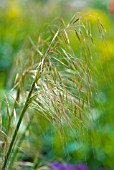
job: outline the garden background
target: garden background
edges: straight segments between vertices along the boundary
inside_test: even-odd
[[[114,93],[114,63],[113,65],[114,57],[114,18],[113,13],[110,8],[110,0],[105,0],[101,1],[97,0],[25,0],[0,0],[0,98],[1,102],[0,119],[0,134],[1,165],[3,161],[3,148],[7,149],[13,131],[17,122],[20,110],[19,106],[16,106],[13,123],[10,128],[10,132],[7,133],[8,124],[10,117],[12,105],[14,102],[16,87],[14,87],[18,73],[22,71],[21,68],[32,53],[32,46],[38,43],[40,35],[43,35],[45,41],[50,35],[51,25],[55,32],[58,25],[62,22],[67,24],[75,14],[76,18],[80,16],[87,16],[89,21],[91,24],[91,30],[95,44],[95,52],[93,52],[93,65],[97,70],[95,75],[92,75],[95,82],[95,91],[93,86],[92,103],[90,107],[91,114],[90,118],[90,122],[82,122],[83,130],[80,127],[76,132],[73,125],[71,130],[68,125],[63,125],[64,133],[59,126],[57,127],[52,126],[48,120],[36,112],[35,110],[35,115],[32,121],[28,123],[31,118],[31,113],[30,109],[25,117],[24,122],[19,131],[19,138],[24,134],[21,145],[19,146],[19,150],[13,161],[15,162],[14,169],[29,169],[33,166],[38,168],[42,167],[49,167],[54,161],[64,164],[68,163],[77,164],[82,163],[88,166],[92,170],[98,169],[100,166],[109,169],[114,169]],[[80,45],[76,40],[75,42],[73,35],[70,35],[71,42],[76,55],[79,55]],[[99,24],[95,21],[99,18],[104,31],[103,41],[97,31]],[[25,90],[29,88],[28,84],[31,84],[31,80],[26,79],[25,85],[26,84]],[[59,71],[63,70],[62,65],[58,66]],[[89,47],[94,50],[94,48],[90,45]],[[5,147],[3,142],[5,140]]]

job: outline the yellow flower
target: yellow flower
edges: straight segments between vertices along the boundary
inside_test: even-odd
[[[106,29],[110,28],[109,27],[109,23],[108,18],[106,14],[100,10],[96,9],[90,9],[92,8],[89,9],[82,13],[84,14],[81,14],[91,22],[91,23],[96,24],[98,20],[99,18],[101,22]]]
[[[8,19],[13,19],[17,18],[21,16],[21,8],[19,4],[18,5],[15,1],[11,1],[8,3],[7,14],[6,15]]]
[[[107,40],[107,44],[109,51],[110,56],[114,56],[114,42],[110,40]]]

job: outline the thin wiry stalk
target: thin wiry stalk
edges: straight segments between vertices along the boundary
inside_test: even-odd
[[[10,162],[8,166],[8,169],[11,169],[13,164],[14,164],[14,160],[15,160],[18,153],[19,148],[21,145],[23,141],[23,140],[25,137],[26,132],[29,128],[34,117],[34,115],[31,115],[29,122],[28,122],[26,127],[20,138],[17,143],[14,149],[14,151],[11,156]]]
[[[40,77],[40,70],[39,67],[35,78],[32,85],[27,98],[21,113],[17,124],[13,135],[11,141],[6,155],[5,158],[2,168],[2,170],[5,170],[6,169],[8,160],[10,155],[12,151],[13,146],[17,136],[18,131],[22,121],[24,115],[29,105],[29,101],[33,91],[35,87],[35,83],[37,82]]]
[[[43,70],[44,66],[45,66],[45,62],[46,62],[48,57],[48,53],[50,50],[52,44],[56,38],[58,33],[56,33],[53,38],[51,42],[51,44],[48,48],[46,52],[44,57],[38,67],[37,70],[34,80],[29,91],[29,93],[26,100],[23,108],[21,113],[17,124],[15,129],[10,143],[9,146],[7,153],[5,157],[4,164],[3,162],[2,170],[5,170],[7,168],[7,164],[11,153],[14,145],[14,143],[16,139],[18,132],[20,126],[25,113],[28,108],[30,103],[30,99],[33,91],[35,87],[35,85],[39,79]]]

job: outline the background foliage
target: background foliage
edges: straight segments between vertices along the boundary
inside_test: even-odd
[[[93,95],[91,101],[90,115],[89,122],[83,122],[84,127],[84,133],[80,128],[76,133],[75,128],[70,132],[69,128],[66,124],[64,127],[64,135],[60,127],[55,128],[41,115],[36,113],[30,108],[24,120],[19,132],[20,138],[24,134],[23,138],[25,137],[19,149],[19,154],[15,157],[18,161],[38,162],[39,166],[55,160],[69,161],[75,164],[81,161],[82,162],[87,163],[91,170],[101,166],[109,168],[114,168],[113,162],[114,158],[113,146],[114,144],[114,121],[113,117],[114,103],[113,105],[114,97],[114,71],[113,67],[114,47],[114,41],[113,30],[114,26],[113,17],[109,11],[109,1],[88,1],[90,0],[82,1],[71,1],[67,0],[59,1],[51,1],[47,0],[41,1],[32,0],[34,1],[8,0],[0,1],[0,86],[1,108],[1,114],[0,118],[1,122],[1,143],[4,137],[8,146],[8,136],[11,137],[13,129],[15,129],[15,122],[17,122],[18,115],[24,103],[26,95],[24,90],[28,90],[32,81],[32,78],[28,78],[24,80],[23,70],[29,66],[33,71],[36,63],[40,61],[33,49],[33,45],[39,42],[39,36],[44,37],[42,38],[48,44],[42,48],[41,51],[45,51],[45,50],[49,44],[48,43],[53,36],[50,33],[51,26],[55,36],[59,24],[61,26],[59,18],[64,20],[66,25],[76,13],[77,18],[80,15],[87,16],[91,24],[91,30],[95,46],[95,48],[87,42],[93,53],[93,59],[92,68],[96,67],[96,72],[91,74],[97,88],[93,91]],[[17,106],[15,115],[14,116],[15,120],[11,127],[9,134],[7,137],[3,134],[7,134],[8,122],[8,113],[11,114],[11,108],[14,103],[14,99],[16,95],[16,91],[14,89],[9,97],[9,90],[13,87],[17,80],[19,81],[20,89],[22,96],[19,106]],[[81,46],[77,39],[74,39],[74,34],[70,33],[68,34],[72,48],[75,54],[79,57]],[[96,21],[96,17],[100,18],[102,30],[99,37],[98,23]],[[36,56],[32,66],[29,60],[30,56]],[[29,113],[36,114],[30,124],[27,123],[31,120]],[[60,63],[56,67],[62,72],[63,67]],[[67,48],[66,44],[62,44],[62,47]],[[16,80],[15,76],[20,73]],[[41,41],[42,45],[45,42]],[[26,83],[23,85],[23,80]],[[34,42],[34,44],[30,43]],[[57,62],[53,60],[53,62]],[[1,151],[2,153],[2,146]]]

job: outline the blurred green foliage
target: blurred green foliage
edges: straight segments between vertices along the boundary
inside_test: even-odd
[[[8,78],[11,71],[12,65],[14,58],[19,50],[20,50],[22,46],[24,41],[30,36],[34,37],[36,39],[46,26],[48,30],[48,25],[57,17],[64,16],[67,18],[68,15],[69,17],[69,11],[68,13],[64,10],[63,12],[59,4],[49,3],[41,1],[43,3],[40,3],[40,1],[29,1],[29,3],[26,2],[13,0],[13,1],[7,0],[9,1],[5,1],[5,5],[2,1],[3,5],[1,3],[0,9],[0,60],[0,72],[3,72],[4,76],[0,83],[2,88],[7,85]],[[9,83],[8,86],[9,88]]]
[[[38,152],[37,153],[40,158],[39,153],[40,151],[48,160],[54,159],[58,159],[62,158],[67,161],[70,159],[73,162],[80,161],[87,162],[90,167],[93,168],[102,165],[109,168],[114,168],[113,159],[114,161],[114,154],[113,150],[114,142],[114,121],[113,117],[114,107],[114,63],[114,38],[113,34],[114,26],[114,17],[109,14],[108,7],[108,1],[100,1],[96,0],[86,5],[85,9],[80,9],[84,15],[89,14],[100,18],[104,27],[105,27],[107,31],[105,34],[106,46],[104,46],[98,35],[96,28],[96,23],[94,17],[89,16],[92,26],[91,30],[93,34],[97,52],[94,56],[94,61],[97,68],[97,72],[98,78],[97,82],[98,87],[97,89],[97,93],[93,95],[95,103],[91,106],[92,122],[92,126],[88,125],[87,129],[88,133],[84,132],[84,135],[81,140],[76,139],[76,141],[74,140],[76,136],[80,136],[83,134],[75,134],[75,130],[69,133],[69,128],[65,126],[65,134],[63,134],[62,140],[56,130],[41,116],[37,117],[32,123],[28,132],[22,146],[25,153],[21,154],[20,159],[28,154],[30,157],[34,158],[34,153]],[[58,17],[63,17],[66,22],[70,19],[73,14],[78,11],[77,8],[68,5],[67,1],[62,2],[58,3],[51,3],[51,1],[26,1],[22,3],[19,1],[12,1],[8,0],[10,1],[5,1],[6,3],[0,6],[0,86],[1,92],[0,94],[3,98],[3,90],[9,89],[13,86],[14,76],[12,79],[12,74],[15,75],[13,68],[14,62],[16,60],[17,54],[21,49],[26,48],[26,41],[29,41],[27,36],[31,36],[34,41],[37,42],[37,38],[39,34],[49,29],[49,25]],[[76,50],[74,42],[73,35],[71,35],[70,38],[74,47],[74,51],[78,54],[79,48],[77,43]],[[88,140],[86,143],[83,143],[83,138]],[[4,117],[3,126],[7,126],[5,123],[5,119]],[[3,114],[5,111],[5,105],[4,107]],[[108,46],[109,50],[105,47]]]

